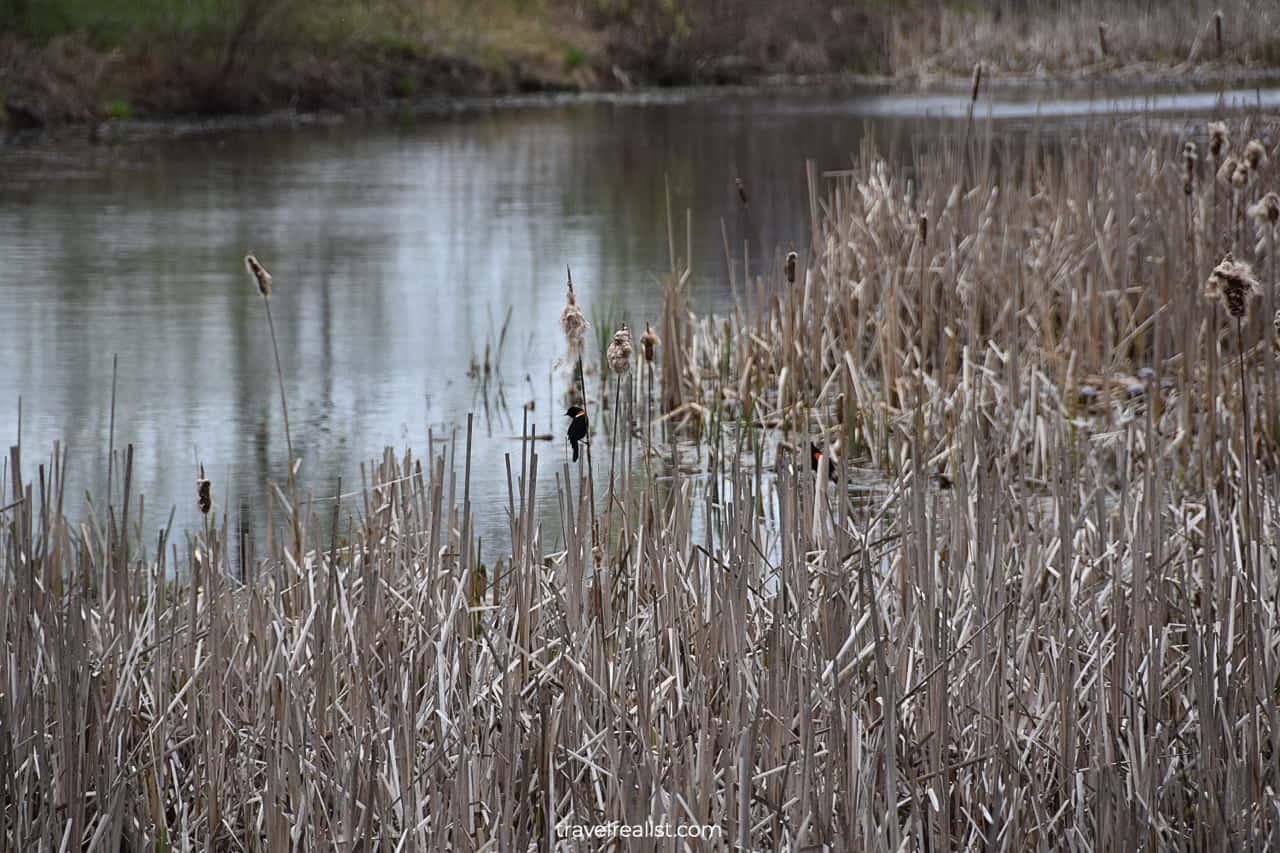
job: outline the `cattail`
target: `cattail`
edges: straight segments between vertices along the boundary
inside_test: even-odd
[[[971,94],[971,104],[976,102],[978,98],[982,76],[982,63],[980,62],[975,64],[972,77]]]
[[[582,354],[586,332],[591,327],[581,310],[577,305],[570,271],[568,275],[567,290],[567,301],[560,318],[560,325],[566,339],[571,354]]]
[[[1232,186],[1238,189],[1245,188],[1248,184],[1252,173],[1247,165],[1244,161],[1237,161],[1235,169],[1231,176],[1231,182]]]
[[[1222,162],[1216,174],[1217,181],[1228,185],[1232,184],[1235,172],[1237,168],[1238,162],[1234,156],[1227,156]]]
[[[928,218],[927,214],[922,214],[919,219],[919,232],[921,243],[927,246],[928,230]]]
[[[198,506],[201,513],[205,515],[209,513],[212,504],[211,495],[211,484],[210,480],[204,477],[204,470],[201,466],[201,475],[197,481],[197,488]]]
[[[796,279],[796,271],[798,259],[798,255],[794,250],[787,254],[784,264],[784,272],[786,279],[789,284],[794,284]]]
[[[1244,159],[1247,164],[1249,169],[1256,172],[1266,166],[1267,162],[1267,157],[1265,149],[1259,140],[1254,139],[1247,144],[1244,154]]]
[[[1276,227],[1280,222],[1280,195],[1272,191],[1264,195],[1259,201],[1248,208],[1248,213],[1255,221],[1260,228],[1265,225]]]
[[[249,273],[255,280],[260,293],[265,297],[269,297],[272,281],[271,275],[252,253],[245,255],[244,261],[246,268]]]
[[[1273,318],[1273,328],[1275,331],[1277,338],[1280,339],[1280,309],[1278,309],[1275,314]]]
[[[748,204],[748,198],[744,183],[740,177],[736,177],[735,180],[736,189],[741,202],[744,206]]]
[[[613,373],[621,375],[629,373],[633,353],[632,336],[625,322],[615,334],[611,343],[607,349],[606,355],[609,366]]]
[[[1216,160],[1221,158],[1222,154],[1228,149],[1230,140],[1225,122],[1211,122],[1208,124],[1209,140],[1209,148],[1211,156]]]
[[[1227,253],[1220,264],[1215,267],[1205,284],[1204,295],[1210,299],[1221,297],[1228,312],[1232,317],[1239,319],[1244,317],[1247,311],[1247,300],[1259,292],[1260,288],[1251,268],[1247,263],[1235,261],[1231,253]]]
[[[656,348],[661,342],[659,337],[652,329],[649,323],[646,321],[646,329],[640,340],[645,361],[651,363],[654,361]]]
[[[1198,152],[1196,144],[1192,141],[1187,141],[1184,146],[1183,150],[1184,170],[1184,194],[1191,195],[1193,190],[1194,182],[1195,167],[1198,160]]]

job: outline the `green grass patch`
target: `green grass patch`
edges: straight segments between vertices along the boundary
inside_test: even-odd
[[[569,71],[573,71],[585,65],[588,57],[586,51],[575,45],[569,45],[564,48],[562,56],[562,63],[565,69]]]
[[[133,107],[127,99],[121,98],[114,98],[107,101],[104,107],[104,111],[109,118],[115,120],[126,120],[132,118],[134,114]]]

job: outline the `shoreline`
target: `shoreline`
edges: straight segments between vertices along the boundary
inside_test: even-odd
[[[174,113],[135,118],[97,118],[27,127],[0,126],[0,146],[76,142],[116,144],[217,134],[340,125],[350,121],[407,121],[509,110],[540,109],[565,105],[609,103],[627,107],[762,94],[784,95],[788,93],[872,95],[969,93],[973,79],[950,75],[893,75],[847,74],[797,75],[774,74],[739,83],[550,90],[500,94],[469,94],[398,100],[382,99],[341,108],[297,109],[286,107],[266,111],[217,114]],[[1214,68],[1192,72],[1147,68],[1102,75],[984,75],[981,84],[984,94],[1052,90],[1063,95],[1110,89],[1119,96],[1129,89],[1151,90],[1152,94],[1200,93],[1213,86],[1223,90],[1280,85],[1280,69]]]
[[[273,122],[276,115],[431,114],[494,104],[541,103],[560,97],[600,97],[710,87],[713,92],[801,85],[914,88],[926,86],[967,90],[978,66],[985,86],[1200,86],[1277,79],[1280,70],[1280,19],[1241,0],[1231,0],[1208,12],[1195,6],[1145,12],[1116,1],[1086,13],[1031,3],[1015,15],[947,5],[922,18],[911,7],[801,0],[794,8],[764,7],[750,14],[702,0],[679,0],[663,10],[554,2],[528,9],[497,2],[446,0],[427,9],[381,0],[358,6],[325,0],[304,7],[268,0],[242,5],[229,20],[221,7],[196,4],[182,17],[132,3],[87,7],[64,0],[48,0],[37,7],[23,1],[0,17],[0,135],[63,127],[115,127],[137,123]]]

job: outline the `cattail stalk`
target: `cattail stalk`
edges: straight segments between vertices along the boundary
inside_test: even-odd
[[[588,401],[582,356],[585,335],[590,325],[577,304],[572,281],[571,269],[567,266],[567,302],[561,316],[561,326],[566,338],[570,352],[576,356],[577,380],[582,399],[583,409],[587,408]],[[599,542],[598,519],[596,509],[593,468],[590,437],[589,433],[584,443],[588,470],[587,484],[591,513],[591,528],[593,549],[598,548]],[[588,424],[592,420],[588,414]]]
[[[253,277],[264,302],[276,369],[285,431],[288,456],[287,470],[292,502],[292,523],[294,535],[294,547],[295,557],[301,558],[302,549],[299,513],[300,508],[297,493],[295,473],[295,458],[292,444],[286,392],[278,346],[278,342],[270,307],[270,292],[273,279],[271,275],[252,253],[245,255],[244,263],[249,274]]]
[[[1187,272],[1193,282],[1198,270],[1198,243],[1196,239],[1194,194],[1198,150],[1194,141],[1187,141],[1183,147],[1184,169],[1184,238],[1187,254]],[[1183,329],[1183,348],[1186,355],[1181,362],[1182,388],[1191,389],[1192,367],[1190,354],[1197,350],[1197,335],[1194,306],[1195,299],[1194,290],[1190,285],[1186,287]],[[1182,396],[1182,417],[1184,428],[1189,429],[1192,421],[1192,394],[1185,392]],[[1203,488],[1204,469],[1202,465],[1201,474]]]
[[[633,353],[632,336],[625,322],[616,333],[607,349],[606,358],[610,371],[616,376],[615,407],[610,450],[609,497],[607,503],[605,528],[607,537],[611,537],[611,522],[615,489],[615,469],[618,446],[618,428],[622,415],[622,378],[629,375]]]
[[[657,347],[660,343],[660,339],[647,321],[646,323],[646,331],[641,337],[641,346],[646,368],[646,378],[647,382],[646,399],[646,466],[652,453],[652,390],[655,355]]]

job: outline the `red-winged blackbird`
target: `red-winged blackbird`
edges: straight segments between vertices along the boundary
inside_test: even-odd
[[[811,443],[811,466],[813,471],[817,473],[823,453],[815,444]],[[838,482],[838,476],[834,458],[828,461],[828,470],[830,478],[833,482]]]
[[[576,405],[568,408],[565,415],[571,419],[567,434],[568,440],[572,447],[573,455],[573,461],[579,461],[579,442],[585,442],[588,431],[588,420],[586,410]]]

